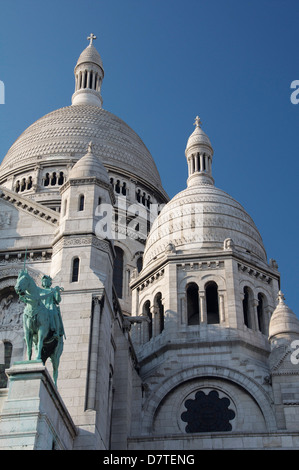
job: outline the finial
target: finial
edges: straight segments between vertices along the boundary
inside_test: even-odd
[[[196,127],[201,127],[202,123],[199,117],[200,116],[196,116],[194,124]]]
[[[280,291],[278,293],[277,299],[279,303],[280,304],[284,304],[285,302],[284,303],[285,298],[284,294]]]
[[[91,140],[88,145],[88,152],[89,154],[92,153],[93,143]]]
[[[94,40],[98,38],[92,33],[91,32],[90,36],[87,37],[88,40],[90,40],[90,44],[88,45],[92,45],[93,41]]]

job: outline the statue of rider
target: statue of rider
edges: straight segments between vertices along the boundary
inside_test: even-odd
[[[52,287],[52,277],[45,275],[42,278],[42,282],[43,292],[40,297],[44,305],[50,310],[52,314],[50,318],[50,328],[53,332],[54,337],[59,337],[65,335],[61,314],[59,304],[61,301],[61,295],[60,293],[63,289],[58,286]]]

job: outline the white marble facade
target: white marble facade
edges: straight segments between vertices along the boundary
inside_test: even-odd
[[[152,156],[137,134],[118,117],[103,109],[101,86],[104,76],[103,62],[94,45],[95,35],[89,35],[90,43],[80,56],[75,68],[75,90],[71,105],[52,112],[32,124],[11,147],[0,166],[0,363],[1,381],[0,410],[5,414],[9,384],[4,369],[26,358],[22,326],[22,306],[14,290],[17,276],[25,261],[29,273],[40,286],[42,274],[51,275],[54,284],[63,287],[61,307],[66,336],[59,372],[58,390],[68,414],[76,429],[67,440],[69,449],[134,449],[157,450],[299,448],[298,426],[299,382],[296,347],[299,336],[299,320],[286,304],[279,290],[280,276],[276,262],[268,259],[259,231],[243,207],[228,194],[216,187],[213,177],[213,165],[218,165],[211,143],[197,116],[194,130],[187,141],[185,156],[188,169],[187,187],[169,201]],[[0,448],[9,448],[9,441],[0,425]]]

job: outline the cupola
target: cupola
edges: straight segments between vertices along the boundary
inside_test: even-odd
[[[81,54],[74,69],[75,77],[75,92],[72,97],[72,105],[83,104],[89,104],[101,107],[103,102],[101,95],[101,87],[104,76],[104,71],[102,61],[100,55],[92,43],[96,38],[95,34],[90,34],[87,39],[91,42]]]
[[[199,117],[197,116],[194,123],[195,129],[188,139],[185,153],[188,165],[188,181],[187,179],[188,186],[193,186],[199,184],[214,184],[214,181],[212,177],[212,165],[213,149],[210,141],[208,137],[201,128],[202,123]]]
[[[69,179],[80,178],[95,178],[100,181],[109,184],[109,179],[107,171],[104,166],[100,158],[101,157],[96,156],[93,149],[93,144],[91,141],[88,145],[88,150],[86,154],[78,160],[70,172]]]
[[[299,337],[299,320],[292,310],[287,306],[285,302],[285,298],[281,291],[279,291],[278,296],[278,304],[271,317],[269,327],[269,340],[272,346],[294,339]]]

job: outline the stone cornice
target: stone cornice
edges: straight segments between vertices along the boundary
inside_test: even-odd
[[[48,223],[54,227],[58,226],[59,222],[59,214],[51,209],[48,208],[27,198],[23,197],[16,193],[7,189],[0,185],[0,198],[16,207],[16,209],[21,210],[30,214],[35,217]]]
[[[131,288],[139,286],[149,279],[158,271],[163,268],[169,263],[175,263],[181,270],[192,269],[196,270],[201,269],[223,269],[224,267],[223,261],[226,259],[231,259],[238,263],[238,269],[243,271],[250,275],[257,277],[267,283],[271,283],[271,279],[279,279],[279,274],[277,270],[269,269],[264,269],[254,263],[246,262],[235,252],[232,250],[216,250],[213,252],[206,252],[199,255],[198,253],[194,254],[181,253],[174,251],[172,252],[164,253],[164,256],[159,258],[156,262],[152,262],[149,268],[145,268],[131,283]]]

